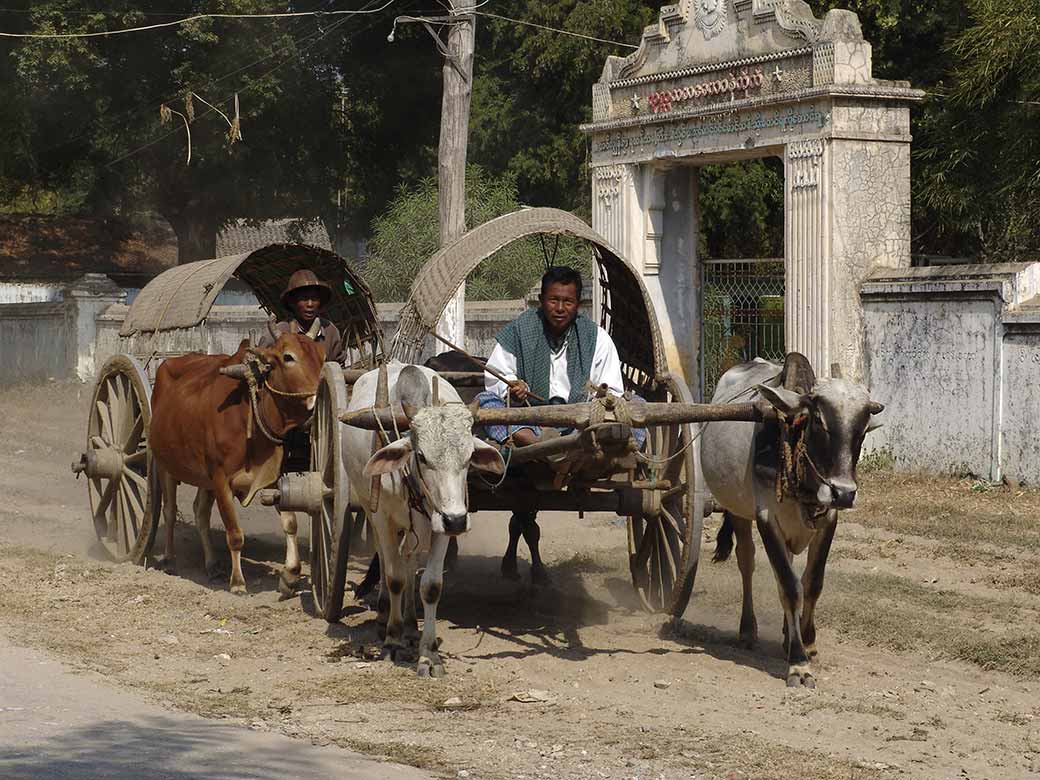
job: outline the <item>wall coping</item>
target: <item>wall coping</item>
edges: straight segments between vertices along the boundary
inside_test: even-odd
[[[998,263],[931,266],[911,268],[881,268],[874,271],[861,285],[860,294],[864,297],[918,297],[923,296],[977,298],[997,298],[1008,306],[1015,306],[1040,296],[1040,263]]]

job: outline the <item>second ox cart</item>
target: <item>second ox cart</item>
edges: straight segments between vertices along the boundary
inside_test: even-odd
[[[430,258],[415,281],[389,356],[404,363],[418,363],[443,310],[471,271],[503,247],[531,235],[569,235],[583,240],[591,247],[601,298],[599,320],[617,345],[627,393],[620,399],[600,391],[587,403],[550,406],[476,410],[476,424],[528,424],[553,426],[573,431],[554,440],[517,449],[509,455],[509,468],[500,485],[471,474],[469,510],[613,512],[626,518],[631,580],[645,609],[681,615],[690,599],[698,563],[706,497],[697,484],[697,453],[693,423],[711,420],[761,420],[769,411],[753,404],[694,405],[684,381],[668,371],[662,339],[648,292],[636,270],[583,221],[560,209],[536,208],[505,215],[472,230]],[[391,409],[385,400],[371,410],[346,414],[349,388],[364,372],[326,364],[320,381],[311,432],[312,472],[286,475],[262,499],[285,509],[309,512],[312,518],[312,585],[318,611],[329,621],[338,620],[342,609],[352,526],[363,521],[363,507],[352,505],[343,460],[342,427],[345,423],[390,432],[408,425],[402,409]],[[439,377],[456,386],[483,386],[484,373],[442,372]],[[637,446],[633,430],[647,428],[646,444]],[[551,470],[543,462],[550,457],[555,461]]]

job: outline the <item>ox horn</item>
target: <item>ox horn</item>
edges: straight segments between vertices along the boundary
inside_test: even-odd
[[[401,405],[406,419],[410,422],[415,415],[418,411],[418,407],[406,402]]]
[[[306,332],[306,336],[315,341],[320,331],[321,327],[320,317],[315,317],[310,327]]]
[[[219,368],[220,374],[243,382],[246,378],[248,370],[247,366],[243,364],[233,364]]]
[[[390,405],[389,400],[388,373],[386,363],[382,363],[379,367],[377,377],[377,385],[375,395],[375,408],[384,408]]]
[[[871,415],[879,414],[883,412],[885,408],[885,406],[879,402],[871,400],[868,406]]]
[[[276,316],[272,314],[267,322],[267,328],[270,335],[273,340],[277,341],[279,335],[275,327],[277,320]]]

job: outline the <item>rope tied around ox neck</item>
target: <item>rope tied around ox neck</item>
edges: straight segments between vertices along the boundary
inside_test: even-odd
[[[245,380],[247,385],[250,401],[250,411],[247,421],[247,439],[252,438],[254,418],[263,435],[276,445],[284,445],[284,439],[273,434],[264,422],[258,404],[258,398],[261,387],[266,387],[274,392],[278,392],[271,387],[267,376],[268,367],[257,352],[247,350],[244,361],[249,369],[245,374]],[[264,382],[259,382],[262,377]]]
[[[789,497],[799,500],[798,490],[805,485],[808,469],[823,484],[829,484],[828,480],[821,474],[808,451],[807,441],[809,414],[803,411],[789,421],[787,415],[777,410],[777,417],[779,432],[779,461],[776,478],[775,490],[778,503]]]

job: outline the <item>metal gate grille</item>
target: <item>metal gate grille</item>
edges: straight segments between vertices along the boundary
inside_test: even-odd
[[[784,333],[784,263],[782,258],[734,259],[712,260],[702,263],[702,384],[704,401],[711,399],[720,376],[733,365],[759,357],[782,361],[785,354]]]

